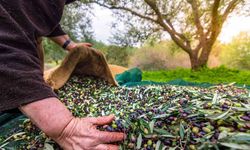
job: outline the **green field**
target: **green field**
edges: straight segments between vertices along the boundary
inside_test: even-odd
[[[143,80],[147,80],[159,82],[165,82],[177,79],[182,79],[186,81],[202,83],[203,82],[215,84],[224,83],[229,83],[236,82],[237,84],[241,84],[250,85],[250,71],[241,70],[229,69],[228,69],[224,67],[218,67],[220,68],[208,69],[203,69],[199,71],[194,72],[189,69],[177,69],[173,70],[155,71],[144,71],[143,74]]]

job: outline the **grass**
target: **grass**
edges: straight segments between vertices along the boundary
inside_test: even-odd
[[[242,70],[230,69],[223,67],[217,67],[219,68],[207,69],[203,69],[199,71],[195,72],[190,70],[191,69],[181,69],[156,71],[144,71],[143,74],[143,80],[147,80],[159,82],[165,82],[177,79],[182,79],[186,81],[202,83],[203,82],[215,84],[224,83],[229,83],[236,82],[237,84],[241,84],[250,85],[250,71]]]

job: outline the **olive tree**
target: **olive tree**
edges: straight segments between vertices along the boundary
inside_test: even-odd
[[[223,25],[230,15],[231,14],[243,9],[246,5],[247,1],[243,0],[135,0],[89,0],[89,3],[94,3],[109,9],[113,10],[120,20],[128,25],[126,29],[129,33],[137,38],[144,39],[149,35],[157,33],[168,33],[172,40],[184,51],[188,54],[191,62],[191,66],[193,70],[199,69],[201,67],[206,66],[210,54],[214,44],[216,42],[217,38],[221,32]]]

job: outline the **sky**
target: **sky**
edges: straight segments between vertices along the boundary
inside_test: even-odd
[[[115,21],[115,17],[113,15],[112,17],[112,12],[110,10],[102,8],[98,6],[95,6],[94,8],[94,12],[95,16],[93,20],[93,26],[94,34],[97,40],[101,41],[105,43],[109,43],[108,41],[112,34],[112,30],[114,29],[111,29],[112,23],[112,21]],[[250,16],[248,17],[232,17],[229,19],[227,21],[224,25],[223,29],[219,37],[219,40],[225,43],[227,43],[231,41],[233,37],[237,35],[241,32],[243,31],[250,32]]]

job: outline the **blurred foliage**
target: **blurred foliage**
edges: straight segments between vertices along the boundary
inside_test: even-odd
[[[45,62],[48,63],[56,63],[57,66],[60,62],[65,56],[67,52],[64,50],[59,46],[52,41],[47,38],[44,38],[43,43],[45,55]]]
[[[143,74],[143,80],[147,80],[161,82],[165,82],[177,79],[182,79],[186,81],[202,83],[204,82],[209,83],[215,84],[224,83],[230,83],[235,82],[238,84],[243,84],[250,85],[250,71],[242,71],[234,69],[229,69],[223,66],[220,67],[211,69],[205,68],[202,69],[198,71],[192,71],[189,69],[179,69],[164,71],[165,70],[159,71],[144,71]]]
[[[91,7],[90,6],[80,2],[75,2],[65,7],[63,16],[60,24],[65,32],[70,36],[73,41],[83,41],[88,42],[92,41],[93,37],[93,34],[91,26],[91,15],[89,9],[91,9]],[[52,41],[47,38],[44,38],[43,43],[45,54],[45,62],[48,63],[55,63],[57,64],[65,57],[66,51]]]
[[[145,43],[143,47],[136,50],[131,57],[130,60],[129,66],[132,67],[138,67],[144,70],[157,70],[174,68],[178,67],[182,67],[186,68],[190,67],[190,64],[189,59],[187,54],[182,52],[182,50],[172,41],[171,40],[158,42],[154,42],[150,40]]]
[[[167,69],[167,65],[168,61],[167,58],[167,54],[165,50],[161,49],[146,48],[142,48],[138,50],[137,50],[133,56],[131,57],[130,62],[130,66],[137,67],[144,70],[154,70]]]
[[[109,63],[112,64],[123,66],[128,66],[128,63],[129,57],[132,52],[132,48],[128,47],[123,47],[112,45],[110,47],[109,45],[107,52],[106,57]]]
[[[244,32],[243,32],[234,38],[233,39],[231,43],[224,45],[223,44],[222,51],[220,57],[222,64],[226,65],[226,66],[231,68],[246,69],[250,70],[250,33]]]
[[[115,45],[107,45],[101,42],[93,41],[91,42],[94,44],[94,48],[95,48],[103,52],[106,57],[107,60],[109,64],[113,64],[122,66],[126,67],[128,66],[129,58],[133,52],[134,50],[134,48],[130,47],[119,46]]]
[[[93,39],[92,22],[91,18],[92,20],[93,15],[91,12],[92,7],[89,5],[83,2],[76,1],[76,2],[69,4],[71,5],[66,5],[64,11],[63,16],[61,20],[61,25],[64,31],[70,36],[72,40],[77,41],[84,41],[89,42]]]

